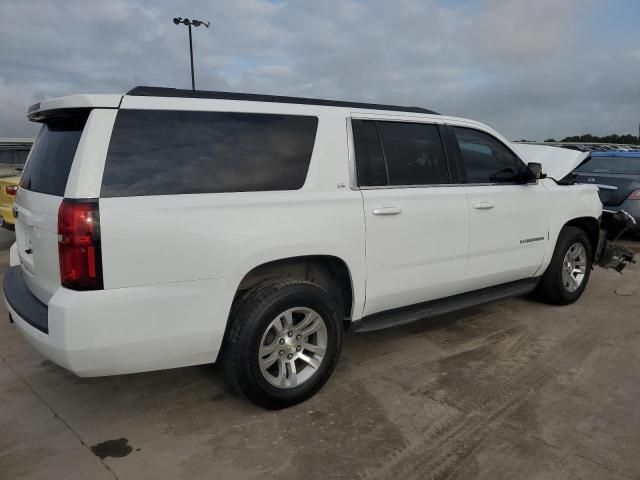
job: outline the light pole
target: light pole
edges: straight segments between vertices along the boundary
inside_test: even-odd
[[[183,24],[188,26],[189,42],[190,58],[191,72],[191,76],[192,90],[195,90],[194,70],[193,59],[192,34],[191,27],[197,27],[202,25],[209,29],[210,22],[206,22],[194,19],[190,20],[187,18],[177,17],[172,19],[175,25]]]

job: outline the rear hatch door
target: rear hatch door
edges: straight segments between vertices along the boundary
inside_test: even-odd
[[[17,247],[25,281],[32,292],[42,303],[47,303],[60,284],[57,230],[58,210],[64,196],[68,178],[74,158],[88,115],[88,110],[65,110],[56,112],[43,120],[43,125],[29,156],[22,177],[14,208],[17,215],[15,226]]]

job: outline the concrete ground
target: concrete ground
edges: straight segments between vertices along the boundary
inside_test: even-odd
[[[432,478],[639,479],[640,471],[640,265],[630,267],[624,274],[595,270],[585,296],[573,307],[551,307],[526,299],[513,299],[392,330],[348,337],[337,372],[321,392],[306,403],[284,411],[266,412],[228,393],[217,368],[206,366],[107,378],[80,379],[39,356],[7,320],[0,323],[0,479],[148,479],[343,478],[427,479]],[[7,266],[10,235],[1,233],[0,272]],[[3,304],[0,319],[8,317]]]

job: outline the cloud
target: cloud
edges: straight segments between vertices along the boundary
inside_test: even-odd
[[[524,64],[534,61],[544,60],[559,54],[566,54],[574,41],[586,7],[589,7],[590,0],[564,0],[560,2],[553,0],[490,0],[478,16],[469,32],[470,39],[484,58],[499,62]]]
[[[0,136],[32,134],[35,128],[24,119],[27,106],[42,98],[81,92],[124,92],[137,84],[189,87],[187,29],[171,24],[173,15],[191,16],[212,21],[212,29],[194,29],[196,81],[199,88],[308,96],[416,105],[487,122],[511,138],[541,138],[587,132],[601,133],[636,131],[640,58],[637,34],[607,29],[607,41],[589,31],[593,18],[608,7],[597,0],[536,1],[512,0],[461,1],[407,0],[392,2],[381,0],[268,1],[200,2],[181,0],[88,2],[77,0],[63,2],[4,0],[0,3],[0,102]]]

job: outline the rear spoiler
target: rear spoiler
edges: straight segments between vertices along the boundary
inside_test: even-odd
[[[66,110],[85,110],[95,108],[118,108],[122,99],[122,95],[104,94],[78,94],[42,101],[34,104],[29,107],[27,111],[27,115],[30,121],[41,122],[51,116]]]

